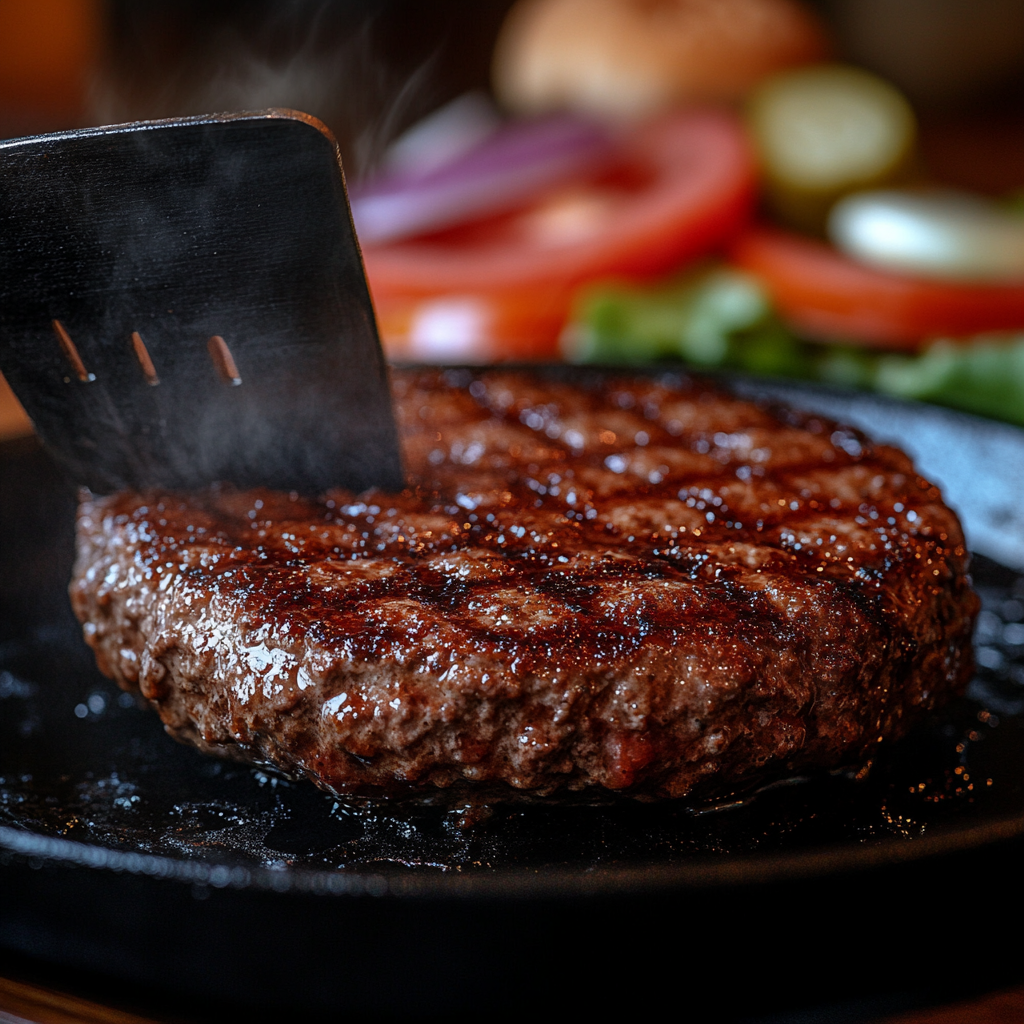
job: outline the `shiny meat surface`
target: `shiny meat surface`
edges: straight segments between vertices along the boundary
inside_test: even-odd
[[[813,766],[856,765],[967,684],[971,665],[969,641],[976,609],[959,522],[905,455],[817,417],[751,404],[679,375],[642,378],[580,373],[576,379],[496,370],[394,372],[393,385],[410,486],[400,494],[333,492],[316,501],[282,493],[214,488],[201,493],[124,493],[81,501],[72,602],[102,670],[155,706],[170,734],[211,752],[275,766],[339,794],[396,795],[426,791],[482,798],[618,791],[646,798],[699,796]]]

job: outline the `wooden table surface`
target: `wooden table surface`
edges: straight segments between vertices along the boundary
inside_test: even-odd
[[[25,1021],[35,1024],[154,1024],[162,1019],[142,1016],[73,995],[59,990],[0,977],[0,1024],[14,1024]]]
[[[19,1024],[24,1021],[33,1024],[187,1024],[187,1018],[159,1013],[147,1016],[78,996],[70,992],[0,977],[0,1024]],[[852,1017],[844,1013],[840,1018],[848,1024],[1013,1024],[1024,1024],[1024,986],[988,994],[975,999],[883,1017]],[[817,1017],[810,1017],[810,1011],[803,1010],[793,1016],[794,1022],[825,1021],[830,1017],[827,1011]],[[770,1018],[773,1024],[782,1024],[787,1016],[774,1013]],[[755,1017],[749,1024],[757,1024]]]

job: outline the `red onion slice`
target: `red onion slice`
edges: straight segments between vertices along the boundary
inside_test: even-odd
[[[593,122],[562,115],[539,120],[510,123],[460,157],[423,173],[390,175],[352,187],[350,194],[351,208],[359,239],[364,244],[379,244],[438,230],[517,207],[541,190],[594,169],[611,157],[614,146],[607,132]]]

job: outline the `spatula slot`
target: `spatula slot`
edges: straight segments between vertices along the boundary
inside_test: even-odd
[[[154,387],[160,383],[153,363],[140,333],[136,331],[132,333],[131,338],[133,350],[148,384]]]
[[[52,319],[52,326],[62,351],[78,379],[83,382],[90,382],[95,380],[95,374],[88,371],[75,345],[67,331],[58,319]]]
[[[231,352],[223,337],[215,335],[208,340],[208,350],[215,367],[219,375],[224,382],[233,386],[241,385],[242,380]]]

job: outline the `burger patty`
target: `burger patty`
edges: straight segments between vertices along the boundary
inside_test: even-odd
[[[475,794],[491,799],[573,792],[676,798],[723,791],[780,773],[861,763],[967,684],[971,668],[970,639],[976,608],[959,521],[904,453],[815,416],[744,401],[679,374],[645,378],[584,374],[574,381],[518,371],[395,371],[392,382],[409,486],[400,494],[331,492],[316,500],[277,492],[214,487],[198,493],[126,492],[80,502],[72,602],[102,671],[155,707],[170,734],[209,752],[276,767],[340,795]]]

